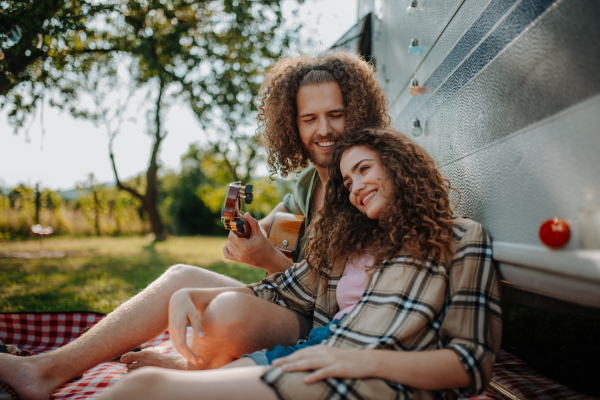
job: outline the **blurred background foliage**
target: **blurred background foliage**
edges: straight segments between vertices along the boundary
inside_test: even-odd
[[[5,188],[0,194],[0,240],[19,240],[33,237],[32,226],[36,224],[53,227],[52,236],[119,236],[142,235],[151,233],[151,227],[142,209],[141,202],[115,186],[97,184],[91,175],[88,181],[78,185],[75,190],[58,192],[37,186],[31,187],[23,185],[13,188]],[[227,184],[237,179],[221,164],[225,162],[222,154],[200,149],[195,145],[191,145],[187,154],[182,157],[182,172],[168,171],[158,179],[159,195],[158,207],[169,233],[173,235],[227,235],[220,220],[221,208],[227,193]],[[253,183],[255,199],[251,205],[244,205],[244,209],[257,218],[265,217],[285,194],[293,191],[293,180],[272,180],[267,177],[249,177],[244,183]],[[126,182],[133,187],[144,187],[144,175],[140,175]]]
[[[17,134],[23,130],[37,108],[50,107],[68,111],[72,116],[90,121],[107,130],[109,155],[117,188],[129,195],[138,207],[139,221],[125,218],[123,209],[135,207],[118,201],[118,194],[108,195],[90,184],[92,199],[86,201],[84,195],[74,208],[93,228],[92,233],[135,231],[151,231],[157,241],[166,239],[169,232],[181,233],[214,232],[219,196],[210,192],[230,181],[255,181],[255,170],[265,159],[253,137],[256,121],[256,107],[254,100],[267,68],[282,55],[294,50],[301,25],[285,26],[282,16],[282,0],[19,0],[1,0],[0,5],[0,108],[4,108]],[[161,146],[168,133],[163,123],[170,107],[187,107],[193,114],[204,133],[205,148],[191,148],[181,174],[162,171],[158,158]],[[127,134],[122,122],[140,117],[153,143],[146,172],[136,179],[125,181],[119,175],[113,144],[118,135]],[[24,234],[15,221],[13,201],[10,217],[0,217],[11,222],[9,232]],[[21,222],[29,201],[23,192],[18,207]],[[57,222],[58,232],[72,230],[75,223]],[[270,201],[261,198],[263,210]]]

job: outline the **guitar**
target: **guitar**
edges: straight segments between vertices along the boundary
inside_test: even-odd
[[[298,256],[304,231],[304,216],[281,212],[277,212],[275,215],[268,232],[267,237],[273,245],[291,260],[295,262]],[[235,182],[228,185],[228,192],[222,208],[221,219],[226,229],[233,231],[239,237],[249,237],[251,233],[250,227],[241,214],[241,201],[243,197],[245,204],[249,204],[253,201],[252,185],[241,185],[241,182]]]
[[[304,216],[290,213],[281,212],[277,212],[272,222],[267,236],[273,245],[291,260],[296,263],[299,253],[302,239],[304,235]]]
[[[228,192],[221,211],[221,220],[226,229],[233,231],[238,237],[249,237],[251,233],[250,227],[241,214],[241,201],[243,197],[245,204],[251,204],[253,198],[252,189],[252,185],[246,185],[242,186],[240,182],[235,182],[228,185]]]

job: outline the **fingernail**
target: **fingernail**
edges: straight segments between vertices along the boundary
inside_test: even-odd
[[[202,337],[204,337],[204,334],[202,330],[200,330],[197,332],[197,336]]]

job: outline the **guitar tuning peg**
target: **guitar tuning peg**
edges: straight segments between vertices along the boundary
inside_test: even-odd
[[[247,184],[245,187],[244,191],[245,195],[245,200],[244,200],[246,204],[251,204],[251,203],[253,200],[253,196],[252,191],[253,187],[251,184]]]
[[[240,219],[236,221],[236,228],[238,233],[244,234],[245,232],[245,221],[242,219]]]

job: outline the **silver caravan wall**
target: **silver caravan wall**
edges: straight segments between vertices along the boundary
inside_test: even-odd
[[[493,238],[495,258],[507,286],[585,306],[600,308],[600,0],[412,0],[395,0],[359,1],[359,22],[333,47],[346,47],[372,58],[377,67],[380,81],[388,96],[394,126],[410,137],[414,121],[418,119],[422,130],[412,137],[435,158],[443,173],[462,194],[456,213],[466,215],[484,224]],[[538,232],[543,222],[555,217],[565,220],[570,227],[571,239],[562,249],[551,249],[541,244]],[[416,96],[410,93],[411,83],[422,89]],[[418,42],[412,48],[414,55],[408,50],[413,38]]]

